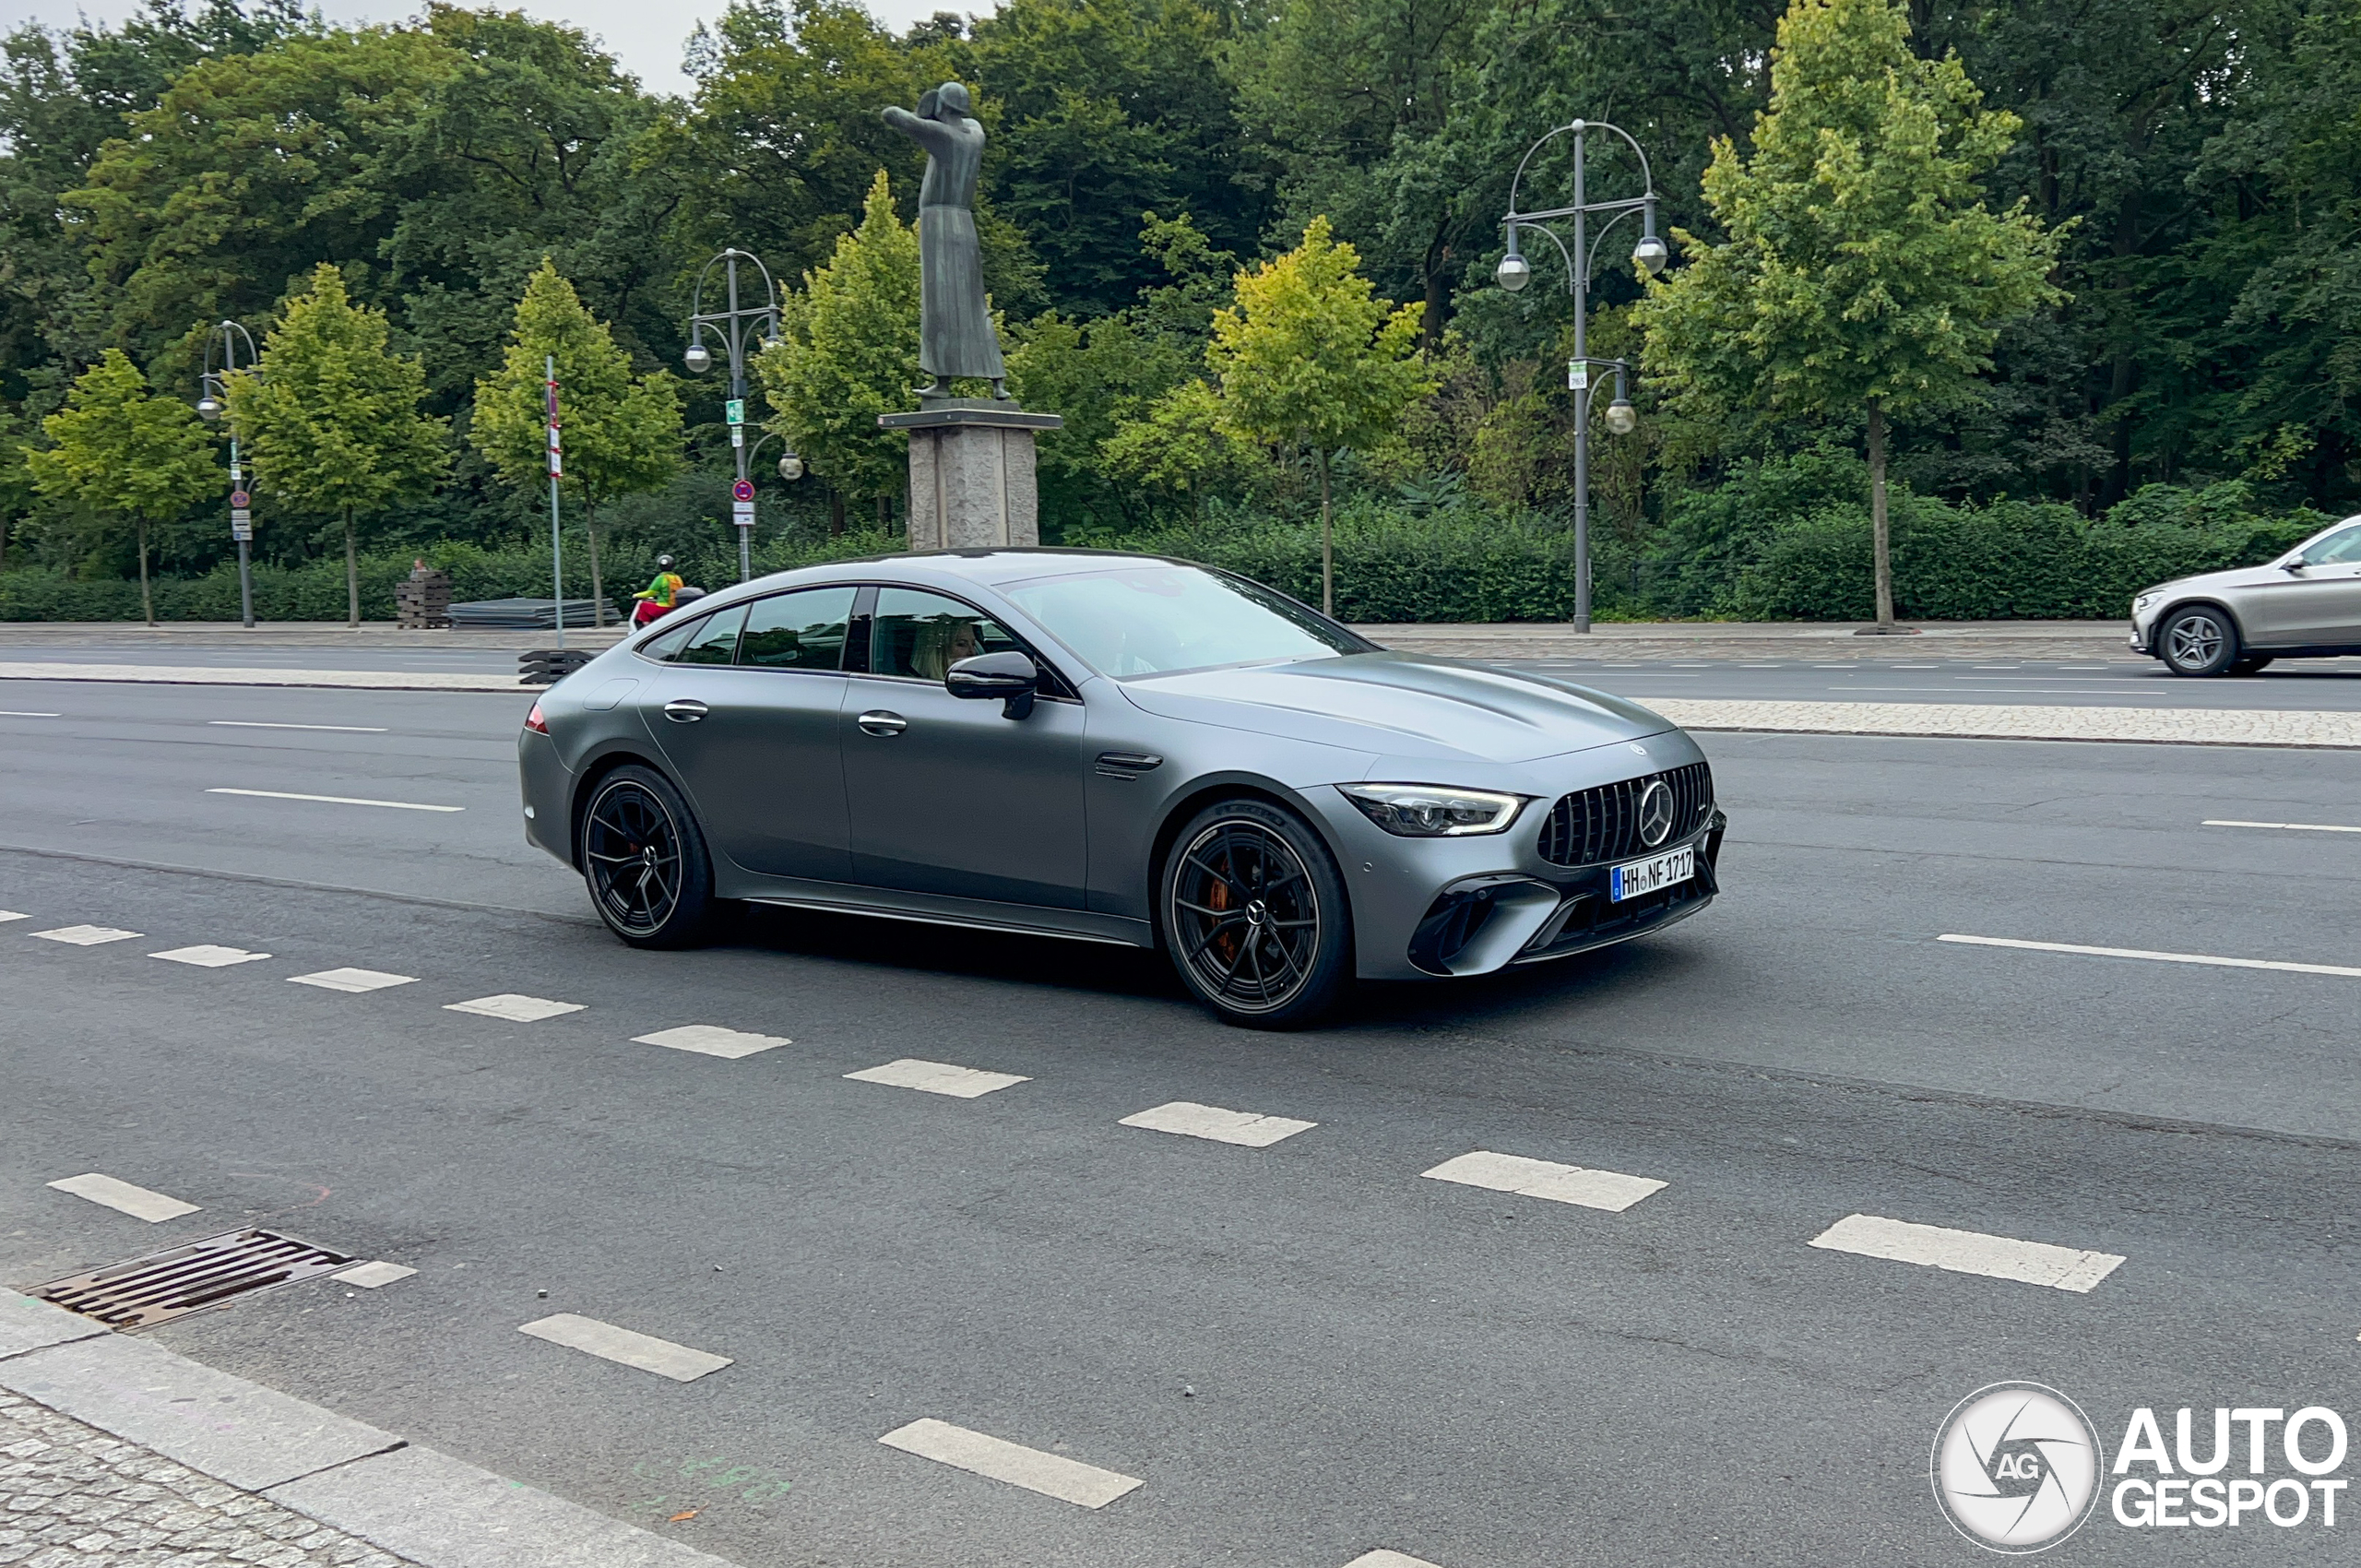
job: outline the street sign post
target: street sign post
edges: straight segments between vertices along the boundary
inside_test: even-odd
[[[561,473],[559,387],[553,354],[545,356],[545,411],[547,423],[552,559],[552,582],[556,645],[562,651],[565,647],[565,624],[559,496]]]
[[[745,422],[743,398],[731,398],[725,401],[725,415],[727,422],[733,426],[742,426]]]
[[[750,480],[742,478],[734,482],[732,489],[733,500],[739,503],[751,503],[755,498],[755,490]]]

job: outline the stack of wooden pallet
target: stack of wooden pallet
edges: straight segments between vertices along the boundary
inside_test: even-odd
[[[395,591],[397,627],[407,629],[449,628],[452,624],[450,612],[452,587],[449,573],[421,565],[416,566],[407,579],[396,583]]]

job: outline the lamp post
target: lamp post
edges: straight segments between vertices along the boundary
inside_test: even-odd
[[[1532,268],[1521,252],[1520,232],[1528,229],[1547,235],[1559,249],[1565,265],[1568,290],[1575,301],[1573,357],[1569,365],[1569,387],[1576,394],[1575,472],[1576,633],[1591,632],[1592,579],[1589,544],[1588,444],[1594,365],[1613,370],[1616,393],[1603,419],[1613,434],[1629,434],[1637,425],[1636,412],[1628,399],[1629,362],[1622,360],[1594,360],[1587,355],[1588,292],[1598,244],[1615,225],[1636,211],[1642,216],[1642,236],[1631,255],[1633,264],[1652,274],[1663,271],[1669,251],[1656,233],[1656,196],[1646,155],[1629,134],[1608,123],[1575,120],[1548,133],[1529,148],[1513,180],[1508,213],[1503,218],[1507,251],[1496,270],[1496,279],[1508,292],[1521,291],[1532,279]],[[1586,140],[1592,132],[1610,132],[1629,146],[1640,164],[1643,192],[1640,196],[1597,202],[1586,199]],[[1573,137],[1572,205],[1526,212],[1517,210],[1518,189],[1530,160],[1548,143],[1565,134]],[[1572,247],[1551,225],[1570,219],[1572,223]],[[1609,215],[1594,238],[1588,232],[1588,220],[1594,215]]]
[[[742,582],[751,578],[751,539],[755,516],[748,477],[749,451],[745,440],[745,339],[749,326],[761,325],[761,348],[766,349],[778,340],[779,320],[777,290],[771,275],[756,256],[731,246],[709,260],[694,283],[689,325],[691,339],[683,359],[689,372],[701,374],[712,367],[713,356],[703,340],[708,327],[719,333],[729,352],[730,393],[726,410],[735,457],[736,483],[733,489],[733,519],[738,529]],[[703,305],[702,290],[717,266],[725,270],[727,308],[708,312]],[[764,284],[763,303],[741,303],[740,263],[749,264]]]
[[[244,367],[250,374],[259,356],[250,334],[240,323],[225,318],[208,333],[196,411],[208,422],[219,422],[225,410],[227,377],[241,368],[237,356],[241,344],[245,353]],[[252,630],[255,624],[252,595],[250,545],[252,532],[250,500],[244,482],[238,438],[233,426],[231,432],[230,495],[231,529],[237,549],[243,626]]]

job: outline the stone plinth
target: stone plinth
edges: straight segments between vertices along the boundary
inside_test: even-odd
[[[1062,428],[1060,416],[1023,411],[1010,403],[983,399],[950,399],[930,402],[917,411],[879,416],[879,427],[909,434],[908,546],[914,551],[1038,544],[1038,507],[1035,443],[1037,432]]]

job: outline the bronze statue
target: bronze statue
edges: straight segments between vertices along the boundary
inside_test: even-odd
[[[948,398],[953,377],[991,379],[995,398],[1009,401],[1003,363],[986,298],[974,208],[986,132],[968,113],[970,97],[963,84],[953,80],[922,95],[916,113],[896,106],[883,110],[885,122],[926,148],[928,160],[919,197],[919,220],[921,263],[920,370],[932,378],[931,386],[918,389],[922,398]]]

